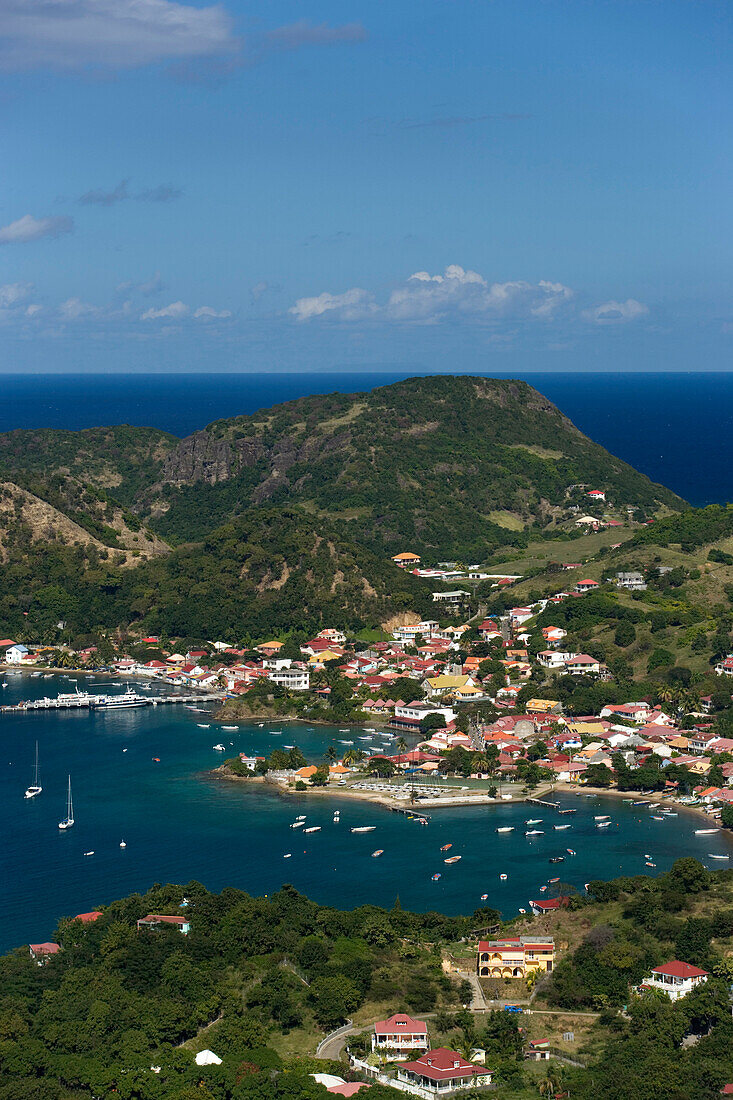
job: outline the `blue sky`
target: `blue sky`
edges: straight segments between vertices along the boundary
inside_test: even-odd
[[[173,3],[168,0],[0,0],[0,120],[4,170],[0,204],[0,370],[457,370],[729,370],[733,343],[731,161],[732,10],[729,0],[372,0]]]

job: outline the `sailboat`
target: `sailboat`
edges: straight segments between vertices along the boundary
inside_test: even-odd
[[[36,740],[35,747],[35,758],[33,783],[26,789],[24,796],[27,799],[31,799],[43,792],[42,788],[39,784],[38,773],[38,743]]]
[[[73,805],[71,789],[71,779],[69,775],[68,780],[67,809],[66,818],[58,823],[58,828],[62,830],[66,830],[74,825],[73,809]]]

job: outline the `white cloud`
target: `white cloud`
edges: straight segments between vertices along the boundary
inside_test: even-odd
[[[490,282],[477,272],[457,265],[449,265],[442,274],[431,275],[428,271],[416,271],[403,284],[392,291],[385,303],[379,304],[371,294],[360,288],[354,288],[341,294],[324,293],[316,297],[298,299],[290,311],[297,320],[305,321],[325,315],[341,320],[359,320],[370,317],[399,322],[433,323],[451,317],[489,321],[501,318],[551,320],[572,300],[574,292],[562,284],[542,280],[535,284],[523,281]]]
[[[11,70],[45,67],[64,69],[91,67],[129,68],[167,60],[209,56],[230,52],[236,48],[230,15],[219,5],[200,7],[163,0],[0,0],[0,67]]]
[[[336,295],[325,292],[315,297],[304,298],[298,299],[293,307],[288,311],[299,321],[305,321],[328,314],[332,314],[343,320],[355,320],[362,319],[376,312],[378,308],[368,292],[359,288],[353,288],[343,293]]]
[[[35,316],[40,312],[42,312],[43,307],[37,303],[32,303],[27,306],[24,312],[26,317],[31,318]]]
[[[0,229],[0,244],[19,243],[26,243],[47,237],[53,238],[72,231],[73,227],[73,219],[67,216],[61,216],[36,218],[28,214]]]
[[[0,308],[7,309],[21,304],[30,294],[34,289],[33,284],[24,282],[20,283],[6,284],[0,286]]]
[[[151,308],[145,311],[141,316],[140,320],[146,320],[169,319],[178,320],[188,315],[189,311],[189,307],[180,300],[159,309]]]
[[[61,318],[65,320],[73,321],[89,317],[98,313],[97,307],[83,301],[77,297],[71,297],[59,305],[58,312]]]
[[[647,314],[649,310],[646,305],[634,299],[630,298],[623,302],[611,300],[583,312],[584,318],[599,325],[624,323],[635,320]]]
[[[194,311],[193,318],[202,320],[225,319],[231,317],[231,312],[227,310],[217,311],[210,307],[206,306],[201,306]]]

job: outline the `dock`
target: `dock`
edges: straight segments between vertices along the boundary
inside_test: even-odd
[[[92,709],[104,700],[113,696],[100,695],[94,696],[67,697],[62,699],[43,698],[35,700],[22,701],[14,705],[0,706],[0,714],[21,714],[45,711]],[[224,692],[202,695],[187,695],[179,694],[154,696],[147,699],[143,705],[150,706],[197,703],[222,701],[227,697]]]
[[[407,807],[390,805],[388,808],[392,812],[415,818],[419,820],[430,821],[430,815],[422,811]]]
[[[527,797],[526,802],[557,810],[559,810],[561,804],[558,802],[552,802],[533,797]]]

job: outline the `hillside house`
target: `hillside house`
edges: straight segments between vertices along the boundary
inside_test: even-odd
[[[602,663],[586,654],[577,654],[565,663],[565,671],[571,675],[599,674],[604,667]]]
[[[5,649],[4,659],[6,663],[15,665],[23,663],[29,654],[29,650],[22,644],[14,644]]]
[[[554,963],[554,941],[551,937],[521,936],[479,942],[477,957],[477,974],[481,977],[504,978],[525,978],[530,971],[552,972]]]
[[[425,1022],[415,1019],[405,1014],[395,1014],[385,1020],[374,1023],[374,1032],[372,1036],[372,1050],[388,1051],[392,1053],[398,1053],[402,1051],[425,1051],[429,1050],[427,1027]]]
[[[579,594],[584,594],[593,591],[599,587],[600,587],[599,582],[591,579],[585,579],[577,582],[574,588],[574,591]]]
[[[456,608],[464,604],[470,597],[470,593],[464,590],[453,590],[449,591],[433,591],[432,596],[433,602],[452,608]]]
[[[615,581],[616,587],[632,591],[645,591],[647,586],[642,573],[635,571],[629,572],[617,572]]]
[[[392,561],[401,568],[413,568],[419,566],[421,562],[421,558],[417,555],[411,552],[402,552],[392,557]]]
[[[647,989],[655,989],[665,993],[673,1002],[685,996],[697,986],[706,982],[708,978],[708,972],[685,962],[674,960],[653,969],[649,978],[645,978],[639,989],[643,991]]]
[[[182,934],[187,934],[190,930],[190,923],[187,918],[175,915],[148,914],[136,922],[138,931],[143,930],[151,930],[163,925],[168,925],[177,927]]]
[[[29,944],[29,954],[31,959],[39,966],[46,965],[53,956],[59,953],[61,949],[58,944],[51,942],[45,942],[36,944]]]
[[[716,665],[714,670],[716,674],[724,676],[733,676],[733,655],[729,654],[725,659]]]
[[[605,502],[606,498],[605,491],[595,489],[587,492],[587,496],[592,500],[596,501]]]
[[[555,649],[547,649],[537,653],[537,660],[539,665],[543,668],[549,670],[558,670],[564,668],[567,662],[577,656],[576,652],[566,651],[562,651]]]
[[[493,1074],[486,1067],[469,1062],[458,1053],[446,1048],[426,1051],[418,1060],[399,1065],[397,1069],[397,1080],[408,1087],[405,1091],[410,1091],[409,1086],[415,1087],[416,1095],[422,1095],[426,1092],[432,1096],[438,1096],[472,1087],[479,1087],[491,1084]]]
[[[477,687],[476,681],[469,676],[459,675],[448,675],[442,674],[438,676],[426,679],[421,686],[426,695],[431,697],[446,694],[454,694],[465,689]]]
[[[529,905],[534,915],[546,915],[560,909],[568,906],[570,900],[566,897],[559,897],[557,898],[552,898],[536,900],[530,900]]]

